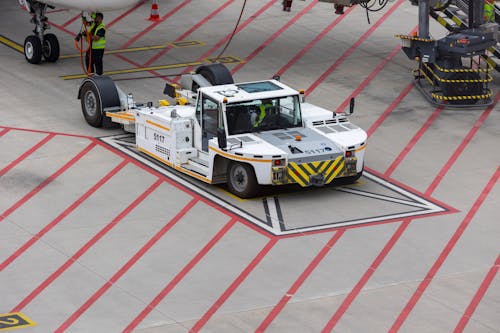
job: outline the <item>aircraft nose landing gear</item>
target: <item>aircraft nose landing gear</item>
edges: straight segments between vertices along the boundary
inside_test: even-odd
[[[47,18],[45,15],[48,5],[32,0],[25,0],[24,4],[33,16],[31,22],[35,24],[35,28],[33,31],[34,35],[27,36],[24,43],[24,53],[27,61],[32,64],[38,64],[42,61],[42,57],[48,62],[55,62],[58,60],[60,51],[58,39],[53,33],[45,34],[45,31],[50,28],[47,22]]]

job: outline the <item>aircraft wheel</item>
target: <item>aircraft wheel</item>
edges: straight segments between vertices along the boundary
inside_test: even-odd
[[[57,61],[59,57],[60,51],[59,43],[57,37],[53,34],[47,34],[44,36],[43,51],[43,55],[46,61],[49,62],[55,62]]]
[[[242,198],[247,198],[252,197],[256,195],[259,188],[253,168],[250,165],[236,162],[229,163],[227,175],[228,183],[228,187],[230,192]]]
[[[33,35],[31,35],[26,37],[24,44],[24,51],[25,57],[28,62],[32,64],[38,64],[41,62],[42,58],[42,45],[40,40],[37,36]]]
[[[84,117],[88,124],[94,127],[102,127],[103,120],[102,109],[102,104],[100,95],[96,86],[92,82],[88,81],[83,84],[81,88],[81,106]]]
[[[206,79],[213,85],[217,85],[230,84],[235,83],[230,72],[227,67],[220,63],[216,63],[214,64],[200,66],[196,71],[196,74],[200,74]]]

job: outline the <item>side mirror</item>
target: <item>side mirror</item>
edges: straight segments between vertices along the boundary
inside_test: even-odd
[[[352,114],[354,112],[355,100],[353,96],[350,100],[349,109],[349,114]]]
[[[223,128],[219,128],[218,127],[217,132],[218,145],[220,149],[225,150],[227,146],[227,140],[226,136],[225,131]]]

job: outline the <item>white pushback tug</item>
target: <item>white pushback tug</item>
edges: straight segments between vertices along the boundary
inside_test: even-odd
[[[229,71],[222,63],[198,67],[197,72],[181,76],[181,90],[167,83],[164,93],[176,99],[176,105],[171,105],[165,100],[161,100],[159,106],[136,104],[131,94],[125,94],[107,76],[94,76],[83,80],[78,95],[86,121],[93,127],[109,126],[115,123],[122,124],[125,131],[135,133],[137,149],[170,167],[207,183],[216,184],[226,183],[230,192],[242,198],[257,196],[261,185],[273,185],[298,184],[303,187],[328,185],[335,179],[342,178],[347,182],[354,182],[362,175],[367,135],[365,131],[350,122],[346,114],[338,114],[305,102],[300,93],[277,80],[267,80],[235,84]],[[355,102],[351,99],[350,114]]]

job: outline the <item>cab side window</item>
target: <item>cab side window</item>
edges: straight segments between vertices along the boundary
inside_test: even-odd
[[[212,138],[217,136],[217,129],[219,124],[218,120],[219,116],[219,110],[218,103],[211,99],[206,96],[202,96],[202,101],[202,148],[204,151],[208,151],[208,141]]]

